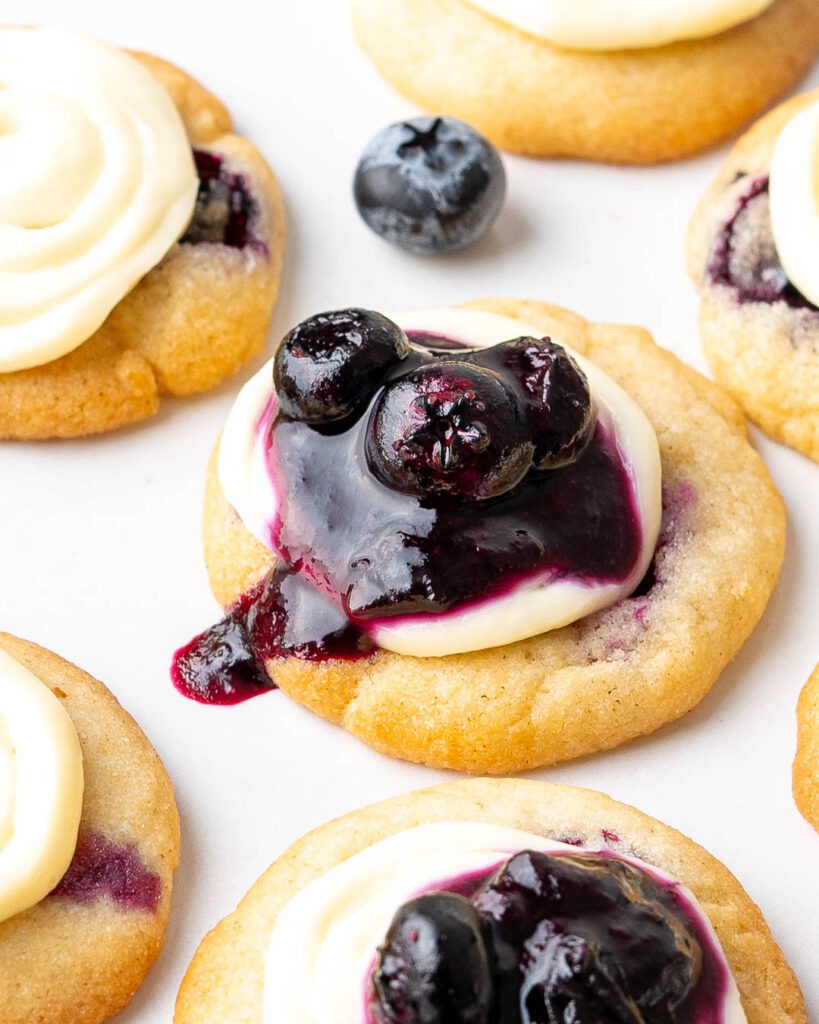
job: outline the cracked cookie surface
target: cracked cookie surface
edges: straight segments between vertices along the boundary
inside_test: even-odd
[[[778,576],[784,545],[784,510],[765,468],[747,440],[742,413],[725,393],[663,350],[641,328],[592,324],[570,312],[542,303],[497,299],[470,305],[527,322],[591,359],[635,397],[657,432],[663,468],[663,522],[654,559],[644,582],[632,596],[572,624],[533,638],[482,651],[436,658],[408,657],[381,650],[365,660],[312,662],[290,657],[266,662],[271,678],[289,695],[384,753],[434,766],[474,772],[508,773],[611,748],[682,716],[705,695],[756,624]],[[223,495],[213,459],[208,475],[204,526],[206,560],[215,596],[226,607],[270,569],[272,556],[246,529]]]

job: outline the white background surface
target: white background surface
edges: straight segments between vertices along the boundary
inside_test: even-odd
[[[169,1022],[180,978],[201,936],[234,905],[267,864],[306,829],[368,802],[444,779],[447,774],[387,760],[273,692],[232,709],[197,706],[176,695],[167,678],[171,653],[220,613],[207,587],[199,540],[204,465],[240,379],[196,400],[166,402],[155,420],[115,435],[72,443],[0,444],[0,627],[52,648],[105,681],[148,732],[174,780],[182,818],[184,844],[167,947],[122,1022]],[[715,171],[724,151],[654,170],[506,158],[509,201],[489,237],[466,253],[427,261],[387,247],[359,222],[349,192],[357,155],[372,133],[415,111],[379,79],[354,44],[342,0],[276,5],[234,0],[222,7],[153,0],[122,4],[90,0],[6,0],[4,20],[84,29],[119,44],[153,51],[187,68],[228,103],[240,130],[261,146],[280,178],[289,214],[287,261],[271,338],[314,311],[353,304],[391,309],[446,304],[492,294],[549,299],[596,319],[642,323],[665,345],[701,370],[694,292],[683,271],[683,232],[694,204]],[[533,775],[602,789],[685,831],[729,865],[759,904],[804,985],[810,1016],[819,1020],[819,838],[798,815],[789,795],[796,695],[819,656],[817,629],[819,467],[753,433],[789,509],[789,541],[783,576],[761,625],[707,699],[684,720],[622,749]]]

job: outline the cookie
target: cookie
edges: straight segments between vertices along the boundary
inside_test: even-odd
[[[689,273],[699,288],[701,304],[699,318],[703,348],[714,376],[740,402],[749,417],[772,437],[819,461],[819,313],[816,306],[795,287],[782,266],[783,253],[778,252],[771,213],[770,190],[771,159],[784,128],[819,101],[818,90],[790,99],[765,116],[738,141],[695,211],[688,231],[687,258]],[[800,172],[788,157],[787,174]],[[785,188],[796,193],[786,180]],[[803,219],[809,225],[810,214]]]
[[[511,827],[549,839],[580,844],[615,855],[635,857],[681,882],[694,896],[715,931],[737,985],[748,1024],[764,1024],[775,1021],[802,1022],[807,1019],[798,985],[769,931],[760,912],[727,869],[692,840],[636,810],[593,791],[533,781],[487,779],[454,782],[396,797],[354,812],[313,831],[293,845],[260,878],[235,910],[203,940],[186,974],[177,1001],[175,1024],[197,1024],[263,1021],[265,960],[272,929],[291,898],[330,870],[382,840],[420,825],[441,822],[476,822]],[[354,997],[364,999],[363,975],[351,981],[339,973],[336,978],[339,990],[348,983],[355,986]],[[451,877],[451,858],[442,874],[427,877],[427,886]],[[375,948],[357,967],[365,974],[376,952]],[[344,998],[344,991],[335,991],[331,1003]],[[405,872],[413,867],[408,859],[402,865]],[[393,869],[396,885],[402,871]]]
[[[13,658],[55,695],[74,727],[82,754],[84,783],[76,844],[68,867],[51,892],[34,905],[0,921],[0,1016],[5,1024],[97,1024],[118,1012],[130,1001],[163,944],[179,847],[179,825],[172,789],[159,758],[138,726],[103,685],[42,647],[0,633],[0,656]],[[0,717],[7,721],[9,693],[3,681]],[[0,866],[3,883],[8,881],[8,863]],[[0,844],[0,863],[9,851]]]
[[[567,156],[641,164],[674,159],[693,153],[732,133],[798,80],[815,58],[819,44],[819,12],[812,0],[775,0],[770,4],[742,4],[749,20],[698,38],[680,38],[657,45],[596,50],[631,26],[632,18],[602,3],[594,17],[575,17],[579,34],[568,36],[568,45],[559,45],[514,24],[528,9],[535,20],[536,4],[471,3],[466,0],[352,0],[353,24],[358,41],[384,77],[403,94],[426,110],[456,116],[474,125],[495,144],[514,152],[539,156]],[[584,29],[593,30],[606,15],[612,22],[593,43],[583,43]],[[667,20],[674,24],[683,14],[686,5],[670,5]],[[571,5],[564,5],[559,18],[570,20]],[[541,17],[546,20],[547,5],[541,5]],[[654,10],[639,15],[650,20]]]
[[[235,134],[226,107],[181,69],[148,54],[127,55],[88,38],[50,30],[2,29],[0,55],[12,100],[26,115],[26,79],[18,69],[36,61],[53,64],[46,79],[36,83],[44,95],[35,123],[53,134],[53,149],[32,147],[32,199],[12,174],[9,195],[0,195],[0,217],[28,256],[23,266],[18,254],[0,254],[0,438],[32,439],[77,436],[113,429],[155,414],[162,395],[185,396],[212,387],[262,349],[277,292],[284,237],[284,216],[277,183],[263,156],[247,139]],[[24,137],[18,145],[21,174],[28,158]],[[154,136],[148,129],[149,116],[157,122]],[[29,40],[40,38],[45,56]],[[102,162],[97,146],[109,146]]]
[[[805,818],[819,830],[819,667],[818,665],[802,690],[797,707],[798,735],[797,751],[793,767],[793,792],[798,807]]]
[[[633,397],[655,430],[662,464],[662,510],[656,549],[640,586],[630,595],[559,628],[496,646],[443,656],[416,657],[387,650],[360,649],[342,621],[327,650],[306,643],[288,655],[268,657],[264,667],[286,694],[386,754],[435,766],[471,772],[509,773],[609,749],[682,716],[705,695],[756,624],[778,576],[784,545],[783,505],[758,455],[747,442],[743,416],[730,397],[661,348],[640,328],[589,323],[577,315],[545,303],[495,299],[470,304],[463,309],[515,318],[504,329],[547,336],[568,346],[607,373]],[[282,622],[280,604],[256,615],[274,559],[264,540],[265,521],[249,529],[225,497],[214,457],[208,472],[204,525],[206,563],[215,596],[230,612],[204,646],[183,649],[176,663],[197,650],[206,670],[230,652],[238,663],[247,653],[243,619],[250,608],[255,616],[250,632],[263,649]],[[458,579],[485,571],[481,546],[458,555],[448,574]],[[388,575],[397,540],[389,534],[377,547],[374,569]],[[194,696],[217,703],[238,699],[234,691],[207,688]],[[340,494],[327,465],[311,458],[320,481],[327,473],[329,496]],[[442,634],[434,615],[421,615],[418,632]],[[494,613],[480,623],[480,641],[494,628]],[[355,532],[362,528],[369,514],[362,510],[351,523]],[[336,521],[329,536],[340,547],[342,524]],[[443,614],[443,636],[447,639],[454,621]],[[269,682],[253,677],[249,682],[262,693]],[[258,386],[269,396],[270,382],[260,373]],[[515,616],[527,615],[530,590]],[[326,541],[315,533],[316,546]]]

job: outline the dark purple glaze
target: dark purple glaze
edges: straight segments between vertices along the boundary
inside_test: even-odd
[[[456,501],[445,495],[412,496],[387,488],[368,472],[364,453],[368,416],[364,414],[341,433],[324,433],[318,445],[315,427],[279,416],[272,429],[270,460],[282,499],[272,533],[276,548],[288,562],[341,596],[349,618],[363,623],[394,616],[441,613],[457,605],[463,607],[507,593],[527,579],[570,579],[591,583],[623,580],[632,572],[640,554],[641,528],[631,483],[612,438],[599,423],[591,442],[576,462],[552,471],[530,470],[520,483],[500,496],[480,502]],[[415,350],[398,367],[401,375],[431,358],[428,352]],[[495,355],[489,350],[457,354],[494,370]]]
[[[244,176],[226,170],[223,156],[203,150],[194,149],[193,153],[197,172],[200,180],[196,204],[192,219],[185,233],[180,240],[183,244],[215,243],[242,250],[246,247],[266,251],[264,244],[252,234],[251,223],[257,210]]]
[[[435,883],[424,891],[434,901],[436,892],[454,893],[471,901],[481,914],[483,939],[489,956],[494,1005],[483,1024],[664,1024],[725,1024],[722,1011],[729,980],[712,936],[695,905],[678,885],[606,851],[545,854],[524,851],[494,868]],[[392,1005],[379,972],[385,955],[391,957],[390,970],[412,992],[423,962],[400,970],[394,959],[406,954],[386,944],[372,966],[365,997],[365,1019],[370,1024],[420,1024],[412,1008],[417,1002],[402,992],[399,1003]],[[427,987],[423,1003],[434,1006],[434,992]],[[425,1024],[440,1020],[434,1013],[424,1017]]]
[[[274,658],[293,657],[316,661],[371,657],[375,646],[366,636],[380,623],[411,615],[414,622],[454,609],[472,608],[512,592],[522,583],[567,580],[589,584],[624,582],[632,575],[641,555],[642,529],[633,484],[608,424],[580,411],[590,436],[577,442],[576,461],[548,470],[532,466],[515,486],[491,497],[432,492],[406,493],[384,483],[370,471],[365,453],[371,412],[386,388],[437,359],[474,364],[508,382],[523,395],[532,382],[514,380],[520,358],[514,343],[485,350],[469,349],[450,337],[412,332],[413,349],[389,369],[368,404],[340,421],[319,424],[278,414],[269,430],[268,472],[277,497],[277,514],[270,526],[270,543],[284,565],[239,599],[220,622],[175,654],[171,678],[182,694],[205,703],[234,704],[274,686],[264,667]]]
[[[707,276],[711,284],[729,286],[734,290],[737,300],[742,303],[771,303],[782,301],[792,308],[816,311],[816,307],[796,289],[788,279],[777,253],[770,220],[769,181],[767,175],[752,179],[747,189],[741,194],[735,212],[716,238],[708,261]]]
[[[161,899],[162,885],[159,876],[147,869],[134,845],[122,846],[113,842],[100,833],[88,830],[80,832],[73,858],[66,873],[49,896],[85,905],[108,898],[123,910],[151,912],[156,910]]]
[[[340,610],[328,597],[302,577],[285,569],[277,569],[268,574],[230,607],[221,621],[204,632],[175,653],[171,672],[173,683],[183,695],[202,703],[232,706],[276,686],[265,669],[265,660],[288,656],[315,661],[356,659],[372,654],[372,643],[352,626]]]

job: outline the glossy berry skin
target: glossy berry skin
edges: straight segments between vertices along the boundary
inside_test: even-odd
[[[577,364],[562,347],[548,339],[522,337],[501,344],[490,351],[492,361],[504,367],[520,389],[524,399],[535,445],[534,464],[540,469],[553,469],[574,461],[582,454],[593,435],[596,419],[587,379]]]
[[[388,384],[372,409],[366,437],[366,452],[369,469],[387,486],[415,496],[447,495],[475,501],[499,495],[513,487],[531,466],[533,448],[525,413],[515,392],[496,373],[471,363],[449,360],[422,365]]]
[[[581,1024],[673,1024],[677,1010],[696,983],[701,969],[701,948],[677,912],[674,902],[642,871],[622,861],[594,857],[552,856],[526,850],[510,859],[474,896],[474,904],[489,924],[487,939],[498,976],[498,1023],[542,1024],[558,1020]]]
[[[421,117],[391,125],[373,138],[364,150],[354,175],[354,197],[359,213],[370,228],[387,241],[419,254],[432,254],[461,249],[473,243],[486,233],[500,210],[505,194],[505,172],[500,158],[493,146],[470,126],[456,119],[439,117]]]
[[[393,919],[371,980],[373,1002],[379,1024],[488,1024],[493,995],[492,978],[482,935],[480,918],[472,904],[461,896],[449,893],[431,893],[412,900],[401,907]]]
[[[353,308],[317,314],[298,324],[283,339],[274,359],[274,384],[280,412],[293,419],[316,425],[326,424],[344,420],[367,405],[387,372],[409,354],[409,344],[401,328],[379,313]]]

